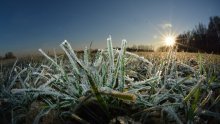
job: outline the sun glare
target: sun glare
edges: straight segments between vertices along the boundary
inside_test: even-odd
[[[177,38],[173,35],[168,35],[164,37],[164,41],[167,46],[174,46],[176,39]]]

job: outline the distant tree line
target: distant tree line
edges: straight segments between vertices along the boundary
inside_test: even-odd
[[[132,52],[154,52],[154,47],[151,45],[134,45],[130,47],[127,47],[126,49],[127,51]]]
[[[185,32],[177,37],[176,45],[178,49],[178,51],[197,52],[201,52],[212,53],[220,54],[220,18],[219,16],[210,17],[208,27],[205,25],[201,23],[200,23],[197,25],[195,27],[192,31]]]
[[[13,59],[17,57],[12,53],[14,52],[7,52],[4,57],[0,56],[0,59]]]
[[[162,46],[156,49],[158,50],[156,51],[161,52],[166,52],[170,49],[169,48],[168,46]]]

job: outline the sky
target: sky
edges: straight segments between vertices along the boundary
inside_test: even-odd
[[[199,23],[207,25],[211,16],[220,16],[220,0],[0,0],[0,55],[3,56],[6,52],[11,51],[15,53],[15,55],[20,54],[26,54],[34,52],[38,52],[39,47],[45,50],[50,50],[54,48],[60,50],[59,45],[65,40],[69,41],[74,49],[82,49],[86,46],[89,46],[92,41],[92,48],[106,48],[106,40],[109,35],[112,35],[113,45],[116,46],[120,46],[122,39],[126,39],[129,45],[137,44],[150,45],[156,46],[161,45],[161,35],[169,31],[179,34],[192,29]]]

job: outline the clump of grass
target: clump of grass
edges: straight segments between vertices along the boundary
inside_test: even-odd
[[[49,111],[53,109],[61,109],[69,107],[73,108],[81,103],[80,98],[86,95],[87,92],[91,91],[92,95],[98,100],[98,102],[104,111],[108,116],[108,107],[107,103],[109,98],[109,96],[118,99],[135,102],[135,95],[127,93],[123,93],[125,82],[124,59],[126,43],[125,39],[122,42],[122,46],[120,51],[113,49],[112,45],[111,36],[107,40],[108,46],[108,50],[102,50],[97,52],[95,58],[98,58],[93,62],[91,62],[89,53],[87,49],[85,49],[84,54],[84,59],[82,60],[78,58],[76,54],[67,41],[64,41],[60,46],[65,52],[69,60],[69,62],[64,63],[64,60],[60,60],[55,54],[55,58],[53,58],[40,49],[39,50],[49,61],[48,65],[40,65],[39,69],[33,69],[32,67],[23,69],[16,75],[11,83],[7,88],[8,91],[12,93],[12,95],[16,97],[20,95],[27,95],[32,97],[28,100],[31,102],[38,100],[40,100],[46,103],[47,107],[42,108],[42,110],[35,119],[34,123],[35,122],[39,122],[40,117],[45,114]],[[20,88],[16,87],[16,81],[24,71],[27,75],[27,79],[21,79],[19,83],[23,86]],[[104,90],[102,90],[108,88],[113,90],[111,92]],[[34,77],[33,79],[29,77]]]

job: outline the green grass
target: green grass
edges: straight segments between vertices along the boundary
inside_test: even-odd
[[[74,51],[69,43],[65,41],[60,45],[65,54],[51,56],[46,54],[43,50],[39,50],[45,58],[35,61],[30,62],[26,60],[22,63],[16,63],[11,67],[5,65],[1,66],[1,74],[0,109],[1,119],[3,123],[49,123],[54,119],[59,121],[51,123],[63,123],[67,122],[84,123],[108,123],[122,116],[129,118],[130,122],[135,123],[172,123],[202,123],[207,121],[211,123],[219,123],[220,79],[220,60],[218,55],[214,55],[195,53],[177,53],[175,49],[171,48],[168,53],[134,53],[126,52],[126,40],[122,40],[121,50],[113,49],[111,37],[107,38],[107,49],[100,50],[93,54],[86,46],[83,55],[79,55]]]

